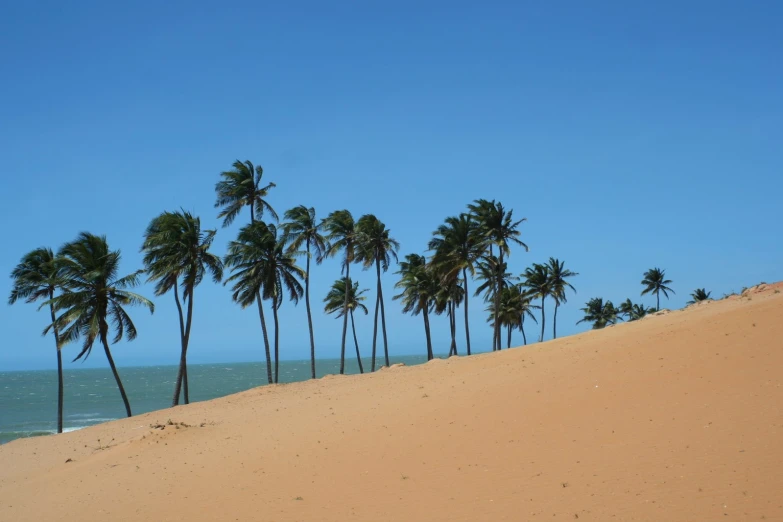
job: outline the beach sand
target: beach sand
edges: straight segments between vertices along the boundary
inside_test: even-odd
[[[738,296],[550,342],[484,355],[437,360],[417,367],[395,367],[365,376],[328,376],[315,381],[263,387],[216,400],[146,414],[61,435],[16,441],[0,447],[0,521],[207,521],[514,521],[527,520],[634,521],[783,520],[783,293],[778,283]]]

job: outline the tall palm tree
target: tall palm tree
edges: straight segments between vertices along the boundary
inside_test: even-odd
[[[518,229],[519,225],[527,219],[513,220],[513,210],[506,210],[501,202],[495,203],[486,208],[482,218],[481,227],[487,241],[498,248],[498,256],[500,264],[504,264],[504,256],[510,255],[510,245],[515,244],[524,247],[525,251],[529,250],[527,245],[518,238],[522,234]],[[495,332],[494,349],[500,349],[501,345],[500,338],[501,321],[495,320]],[[502,280],[498,280],[496,284],[497,288],[494,294],[495,298],[495,310],[499,312],[499,305],[500,293],[504,287]]]
[[[481,282],[477,288],[474,295],[477,296],[483,293],[485,301],[491,304],[487,309],[493,314],[497,313],[500,302],[500,298],[499,294],[506,288],[512,285],[515,278],[507,271],[507,262],[501,262],[498,257],[489,255],[482,258],[477,264],[477,280]],[[497,341],[502,323],[498,321],[495,316],[489,322],[493,329],[493,351],[501,349],[497,345]]]
[[[245,206],[250,208],[251,222],[263,217],[263,213],[267,211],[276,221],[278,217],[272,206],[266,200],[269,191],[276,186],[273,182],[262,186],[263,168],[259,166],[255,166],[249,160],[244,163],[238,160],[233,163],[233,168],[220,174],[222,179],[215,185],[216,197],[215,208],[222,208],[217,218],[223,218],[223,227],[229,226]]]
[[[552,290],[550,286],[550,282],[549,269],[547,265],[535,263],[532,267],[527,267],[521,278],[521,285],[526,288],[531,298],[541,298],[541,314],[542,316],[540,342],[544,340],[545,330],[545,298],[551,295]]]
[[[346,279],[350,279],[350,265],[356,260],[357,248],[359,240],[356,224],[352,215],[348,210],[339,210],[331,213],[324,221],[324,227],[328,234],[327,239],[329,243],[325,253],[325,257],[333,257],[339,252],[343,253],[342,267],[341,271]],[[348,316],[344,315],[341,349],[341,355],[340,374],[344,374],[346,337]]]
[[[327,249],[326,240],[321,234],[324,222],[318,223],[316,219],[316,214],[313,207],[308,208],[301,205],[285,211],[284,217],[287,221],[282,227],[284,240],[289,243],[289,252],[304,251],[306,256],[305,285],[305,300],[310,338],[311,354],[311,377],[316,379],[315,352],[315,345],[309,295],[310,277],[310,264],[314,253],[316,262],[320,264]]]
[[[640,294],[643,295],[650,293],[655,294],[657,299],[656,310],[660,311],[660,293],[662,292],[668,300],[668,292],[675,293],[668,285],[672,283],[672,281],[665,278],[665,271],[656,267],[645,272],[644,277],[641,283],[645,288]]]
[[[600,329],[609,325],[613,325],[622,320],[621,314],[619,310],[615,308],[611,301],[604,302],[602,298],[592,298],[587,302],[585,307],[581,309],[586,315],[576,323],[588,322],[593,323],[593,329]]]
[[[464,293],[464,313],[467,355],[471,355],[468,304],[468,274],[475,275],[475,265],[486,249],[486,245],[479,232],[479,224],[471,214],[462,213],[457,217],[449,217],[433,234],[433,238],[429,243],[429,249],[434,251],[432,262],[446,281],[457,278],[461,271]]]
[[[37,301],[46,301],[39,306],[39,310],[48,302],[57,356],[58,388],[57,433],[62,433],[63,427],[63,414],[64,392],[61,345],[58,326],[57,327],[53,300],[56,292],[62,291],[64,284],[61,267],[61,261],[50,248],[38,248],[24,255],[20,262],[12,271],[13,286],[9,298],[9,304],[13,304],[22,299],[27,303],[33,303]]]
[[[362,303],[367,299],[364,295],[369,289],[359,290],[359,283],[346,279],[337,279],[324,300],[325,306],[324,310],[328,315],[337,312],[337,318],[346,315],[346,310],[350,316],[351,324],[356,351],[357,360],[360,372],[363,373],[363,366],[355,328],[354,315],[354,310],[358,309],[368,315],[368,308]]]
[[[423,255],[416,254],[408,254],[400,264],[400,270],[395,273],[401,276],[395,287],[401,289],[401,293],[392,298],[396,300],[400,299],[403,305],[403,313],[411,313],[415,316],[420,313],[423,315],[427,345],[427,356],[429,361],[434,358],[432,347],[429,313],[433,308],[435,299],[439,289],[439,282],[437,276],[427,263]]]
[[[279,332],[278,311],[286,292],[292,301],[297,302],[304,292],[299,280],[305,278],[305,272],[295,264],[294,253],[288,252],[284,241],[277,238],[276,226],[257,221],[240,229],[237,240],[230,242],[224,262],[226,266],[231,268],[232,274],[224,283],[232,283],[233,299],[243,307],[248,307],[258,295],[263,299],[271,301],[275,330],[274,350],[275,358],[275,372],[273,381],[268,342],[266,346],[267,375],[270,382],[279,382]],[[266,330],[264,318],[261,314],[262,329]]]
[[[194,289],[202,280],[208,271],[215,283],[220,282],[223,274],[223,264],[219,256],[209,252],[216,233],[216,230],[202,230],[199,218],[186,211],[182,210],[175,212],[164,212],[152,220],[146,229],[144,242],[142,248],[148,281],[155,281],[155,296],[161,296],[173,289],[174,298],[178,313],[181,352],[178,374],[176,379],[172,405],[179,404],[181,389],[185,405],[189,403],[189,392],[186,360],[192,323]],[[178,291],[180,285],[182,289],[183,298],[188,310],[184,314]]]
[[[233,169],[220,173],[222,179],[215,185],[216,197],[215,208],[221,208],[217,218],[223,218],[223,228],[229,226],[244,207],[248,207],[250,212],[250,224],[255,223],[257,217],[262,217],[265,210],[269,212],[273,218],[277,220],[277,214],[266,200],[269,191],[276,186],[273,182],[262,187],[263,170],[262,166],[255,166],[248,160],[243,163],[238,160],[233,163]],[[268,383],[273,383],[271,368],[270,349],[261,296],[261,294],[254,296],[256,301],[261,323],[266,356]],[[243,308],[249,305],[243,299],[240,303]]]
[[[711,298],[711,292],[706,291],[703,287],[695,290],[691,295],[691,300],[686,303],[688,305],[694,304],[694,303],[712,299]]]
[[[120,250],[110,250],[105,237],[82,232],[75,240],[63,246],[57,255],[62,258],[62,271],[64,292],[50,300],[55,310],[61,313],[52,326],[60,329],[60,343],[64,344],[84,338],[82,350],[73,361],[88,357],[97,338],[101,343],[123,400],[127,415],[131,416],[131,407],[109,348],[110,329],[114,328],[115,334],[110,343],[115,344],[125,337],[129,342],[136,338],[137,330],[125,307],[136,305],[147,307],[153,314],[155,305],[149,300],[126,289],[139,286],[143,271],[139,270],[123,277],[118,277],[120,258]]]
[[[378,313],[380,308],[385,360],[386,367],[390,364],[389,360],[383,295],[381,280],[381,271],[386,272],[392,260],[398,261],[397,253],[400,247],[399,242],[390,237],[390,230],[375,216],[371,214],[366,214],[357,221],[356,227],[358,235],[358,245],[356,261],[362,263],[365,270],[369,268],[374,264],[376,268],[377,280],[377,292],[374,323],[372,353],[372,364],[371,371],[375,372],[376,347],[378,324]]]
[[[570,288],[576,293],[576,291],[572,284],[566,280],[579,274],[564,268],[564,262],[554,258],[550,257],[547,267],[548,269],[550,294],[553,298],[555,302],[555,306],[553,318],[553,339],[556,339],[556,322],[558,309],[561,303],[567,302],[566,295],[566,290]]]

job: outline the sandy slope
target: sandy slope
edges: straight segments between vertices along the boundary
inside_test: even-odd
[[[757,292],[545,344],[493,354],[434,362],[418,367],[388,369],[370,376],[330,377],[310,382],[260,388],[226,398],[140,416],[58,436],[18,441],[0,447],[0,521],[212,520],[315,521],[555,520],[630,521],[783,520],[783,293],[778,285]],[[154,429],[149,425],[170,419],[193,427]]]

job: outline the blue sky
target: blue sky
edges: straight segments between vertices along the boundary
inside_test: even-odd
[[[653,266],[665,267],[677,294],[663,306],[682,307],[692,289],[704,286],[718,296],[744,286],[783,278],[781,179],[783,131],[783,34],[778,30],[783,8],[779,2],[571,2],[163,2],[4,2],[0,11],[0,221],[5,225],[0,267],[0,293],[7,298],[12,280],[7,276],[24,252],[44,244],[57,248],[83,230],[107,235],[111,247],[121,249],[125,273],[141,267],[139,249],[145,224],[159,212],[183,207],[201,216],[206,227],[218,227],[212,187],[236,158],[264,165],[266,179],[278,183],[269,200],[279,212],[298,204],[314,205],[321,218],[337,208],[378,215],[402,244],[401,254],[423,252],[435,226],[476,198],[498,199],[528,221],[521,228],[531,252],[513,251],[509,262],[514,273],[554,255],[580,274],[574,281],[577,291],[559,313],[560,335],[581,331],[579,308],[591,297],[639,300],[641,273]],[[198,288],[190,362],[260,361],[263,346],[256,313],[234,305],[226,288],[206,282]],[[0,306],[0,370],[54,367],[53,340],[39,336],[47,318],[30,305]],[[172,297],[157,298],[155,316],[134,309],[140,338],[112,349],[119,365],[176,363],[178,355],[177,323]],[[398,302],[387,302],[391,353],[425,353],[422,319],[402,316]],[[285,303],[281,313],[281,352],[286,359],[307,358],[308,340],[304,307]],[[319,312],[314,317],[319,356],[338,356],[341,322]],[[340,271],[332,260],[313,270],[313,302],[317,305]],[[492,336],[475,299],[471,324],[474,347],[488,347]],[[448,323],[443,317],[432,321],[436,351],[448,350]],[[357,318],[363,352],[370,353],[371,316]],[[240,223],[218,233],[214,251],[222,254]],[[68,366],[104,366],[99,350],[86,362]],[[371,288],[374,274],[356,270],[360,283]],[[393,295],[394,274],[384,276],[385,295]],[[65,350],[68,361],[77,353],[73,345]]]

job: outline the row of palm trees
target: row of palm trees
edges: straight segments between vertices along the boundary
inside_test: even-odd
[[[280,336],[278,312],[284,301],[305,299],[311,350],[311,372],[314,379],[316,346],[310,299],[311,263],[339,256],[342,273],[325,299],[325,311],[343,319],[340,372],[344,374],[348,321],[350,317],[359,366],[363,370],[354,323],[354,310],[367,312],[365,291],[351,277],[351,267],[358,263],[364,270],[375,268],[376,283],[371,371],[375,371],[379,333],[383,340],[384,364],[389,365],[388,344],[382,276],[398,259],[399,245],[383,222],[369,213],[355,220],[349,210],[339,210],[318,221],[314,208],[300,205],[284,212],[282,223],[267,197],[276,184],[263,182],[263,169],[248,162],[235,161],[231,169],[221,173],[215,188],[218,217],[227,228],[247,209],[249,221],[241,227],[222,258],[211,251],[217,231],[203,229],[199,218],[184,210],[160,213],[146,227],[142,247],[144,268],[122,277],[119,271],[120,251],[110,249],[105,237],[84,232],[55,253],[44,247],[27,254],[13,272],[14,285],[9,301],[38,302],[49,309],[51,320],[45,331],[54,333],[58,360],[58,431],[62,430],[62,347],[81,339],[83,347],[74,360],[88,357],[96,340],[102,345],[129,417],[132,411],[109,347],[122,339],[133,340],[137,333],[127,307],[142,306],[154,312],[153,302],[131,291],[145,280],[153,284],[156,297],[172,293],[178,315],[181,356],[171,404],[189,403],[187,362],[196,289],[205,278],[230,286],[233,300],[242,307],[257,306],[264,344],[267,382],[278,382]],[[553,257],[545,264],[535,264],[518,277],[509,274],[507,261],[514,245],[529,249],[520,238],[523,219],[515,220],[512,211],[499,202],[480,199],[471,203],[463,213],[446,219],[435,231],[428,245],[430,255],[410,254],[399,265],[396,300],[401,300],[405,313],[423,314],[428,358],[433,358],[429,314],[448,314],[451,340],[449,355],[457,355],[457,308],[463,305],[467,355],[472,354],[469,324],[469,281],[474,277],[478,283],[473,296],[482,296],[493,332],[493,350],[501,349],[502,328],[506,327],[506,345],[510,348],[512,331],[519,328],[527,345],[524,323],[526,317],[537,322],[533,310],[541,310],[541,340],[545,339],[545,299],[554,299],[553,338],[556,334],[557,310],[566,300],[566,289],[575,289],[567,279],[577,275]],[[273,343],[265,317],[270,308],[273,322]],[[296,262],[301,256],[306,260],[304,270]]]

